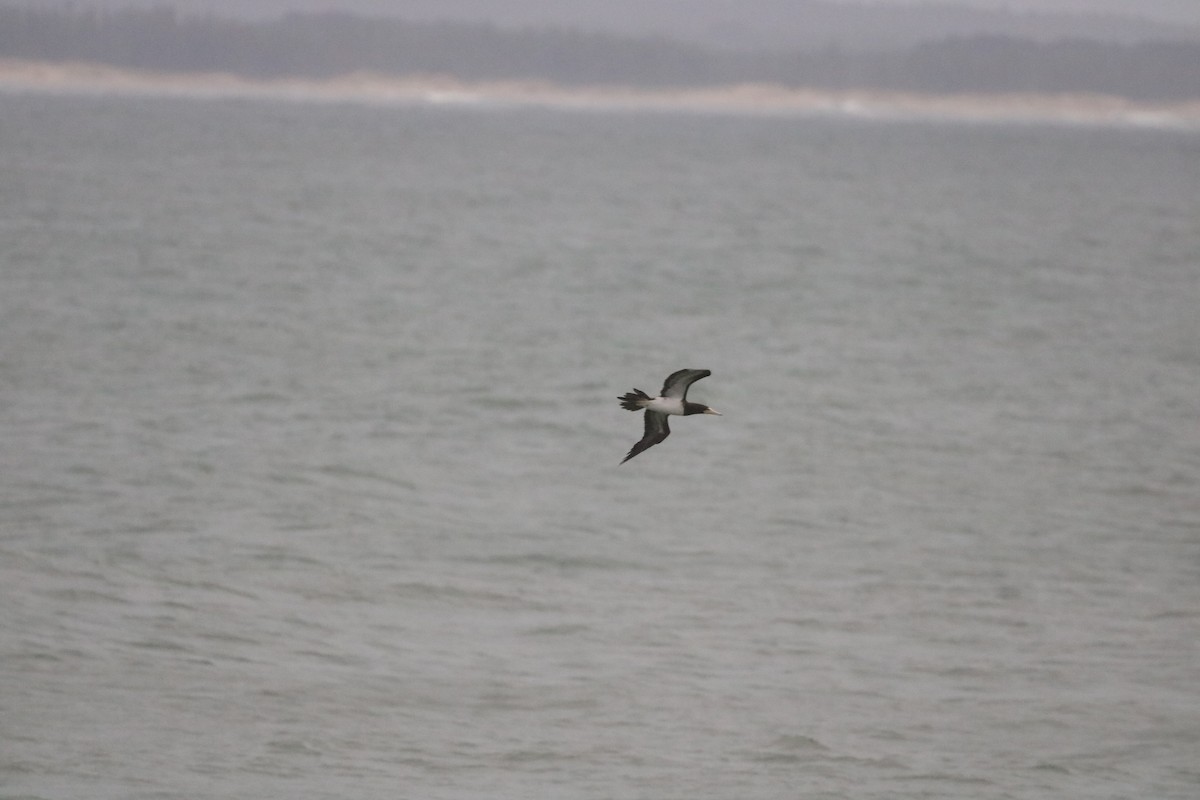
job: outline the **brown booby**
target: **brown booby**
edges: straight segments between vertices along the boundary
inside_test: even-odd
[[[696,381],[711,375],[711,371],[706,369],[681,369],[668,376],[658,397],[651,397],[638,388],[618,398],[622,407],[630,411],[644,411],[644,437],[635,444],[623,460],[622,464],[649,448],[665,440],[669,436],[668,415],[685,416],[695,414],[705,414],[720,415],[720,413],[705,405],[686,401],[686,396],[690,385]]]

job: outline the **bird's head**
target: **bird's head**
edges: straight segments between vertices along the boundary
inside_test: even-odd
[[[702,414],[722,415],[719,412],[705,405],[691,402],[686,402],[683,415]]]

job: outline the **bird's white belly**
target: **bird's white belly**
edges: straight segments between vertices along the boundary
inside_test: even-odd
[[[684,406],[682,401],[676,398],[655,397],[645,404],[644,408],[660,413],[672,415],[683,415],[684,411]]]

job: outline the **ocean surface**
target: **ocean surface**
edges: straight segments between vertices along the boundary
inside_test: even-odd
[[[663,113],[8,92],[0,102],[0,797],[51,800],[270,798],[559,799],[1200,798],[1200,134],[1091,125],[941,124],[787,115]],[[643,427],[615,398],[685,367],[713,370],[689,396],[725,414],[674,420],[669,440],[618,467]]]

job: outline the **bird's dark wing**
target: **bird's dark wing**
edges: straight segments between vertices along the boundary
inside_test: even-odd
[[[711,371],[706,369],[682,369],[671,374],[666,380],[660,393],[662,397],[685,399],[689,387],[694,382],[711,375]]]
[[[625,462],[649,448],[665,440],[670,434],[667,415],[657,412],[648,410],[644,414],[645,425],[643,438],[633,446],[621,463]]]

